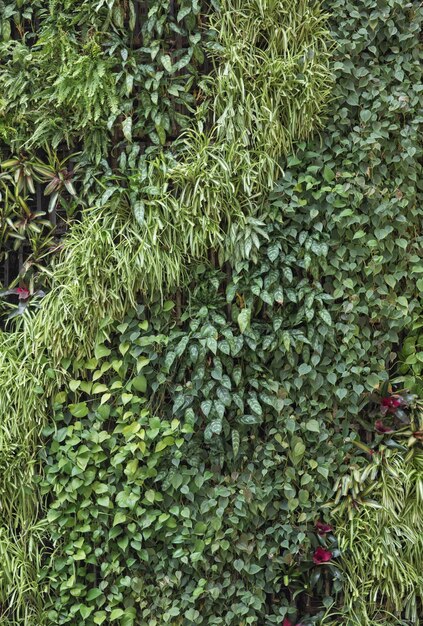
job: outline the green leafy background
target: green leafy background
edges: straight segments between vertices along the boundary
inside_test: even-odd
[[[123,28],[119,19],[130,20],[131,3],[97,3],[99,7],[81,5],[81,22],[90,34],[107,26],[111,34],[100,57],[88,51],[78,66],[60,70],[58,88],[71,97],[74,109],[66,113],[70,137],[80,135],[82,122],[93,132],[79,159],[91,161],[82,185],[86,199],[104,198],[71,229],[60,261],[55,265],[55,283],[40,314],[18,323],[17,331],[5,336],[0,376],[6,390],[0,404],[6,415],[12,405],[22,408],[28,429],[22,441],[21,416],[7,415],[2,442],[4,468],[21,468],[25,488],[4,484],[4,524],[0,537],[3,571],[0,586],[4,624],[184,624],[280,624],[286,616],[295,624],[420,624],[422,607],[420,491],[421,459],[399,452],[385,466],[402,477],[403,489],[391,487],[384,467],[373,474],[377,487],[373,497],[386,508],[380,515],[365,503],[357,513],[348,504],[333,514],[342,555],[334,537],[318,538],[314,521],[327,515],[339,482],[364,469],[367,487],[369,462],[352,443],[360,430],[373,431],[366,406],[369,393],[390,377],[417,389],[422,280],[421,243],[421,8],[417,2],[327,0],[333,39],[331,103],[321,133],[305,143],[297,133],[279,134],[279,154],[290,153],[283,163],[284,176],[274,185],[276,163],[255,158],[273,136],[265,132],[245,150],[270,181],[260,182],[258,201],[245,207],[248,167],[241,172],[235,194],[233,173],[226,180],[227,210],[215,217],[205,246],[185,257],[192,242],[187,236],[178,268],[172,275],[173,250],[163,248],[153,264],[135,261],[142,248],[131,193],[132,171],[123,186],[101,161],[120,136],[104,126],[113,116],[113,89],[124,99],[126,120],[135,106],[114,64],[131,62],[132,54],[106,58]],[[119,140],[137,143],[145,133],[153,145],[148,171],[162,191],[169,165],[167,155],[156,160],[155,115],[171,116],[175,101],[157,97],[158,113],[147,112],[137,131],[126,122]],[[233,166],[224,137],[208,144],[202,131],[182,138],[181,159],[170,175],[184,177],[187,150],[200,164],[201,177],[210,159],[222,157]],[[3,96],[3,138],[15,127],[17,148],[32,132],[34,102],[19,113],[12,91]],[[97,64],[105,63],[108,79],[95,85],[89,107],[71,96],[84,63]],[[336,564],[324,567],[312,564],[313,550],[322,543],[332,549]],[[316,42],[324,67],[331,44],[316,12]],[[13,76],[12,43],[6,41],[0,76],[3,86]],[[31,485],[34,443],[42,425],[44,430],[38,459],[43,470]],[[183,3],[185,29],[195,31],[196,6]],[[278,2],[259,2],[265,30]],[[168,93],[168,59],[156,57],[166,71],[154,91]],[[67,138],[50,125],[43,140],[58,146]],[[151,294],[158,289],[171,294],[178,283],[182,288],[173,298],[175,306]],[[152,210],[160,196],[149,188],[140,199]],[[307,117],[311,111],[295,90],[289,96]],[[131,162],[133,146],[123,146],[119,166]],[[315,5],[298,4],[298,15],[314,15]],[[99,168],[103,197],[93,183],[94,162]],[[232,222],[230,205],[241,199],[239,218]],[[151,297],[149,305],[135,305],[142,289]],[[43,102],[47,74],[37,74]],[[380,526],[397,531],[380,541]],[[19,4],[2,2],[12,18]],[[54,33],[60,22],[51,16],[45,20]],[[230,138],[232,120],[226,117],[224,134]],[[401,368],[396,369],[396,356],[402,345]],[[46,519],[40,512],[39,500],[47,504]],[[175,208],[184,196],[182,191],[173,196]],[[96,107],[101,131],[95,135]],[[75,56],[78,43],[66,42]],[[28,11],[45,11],[34,2]],[[22,397],[29,385],[37,393]],[[384,484],[394,503],[389,508]]]

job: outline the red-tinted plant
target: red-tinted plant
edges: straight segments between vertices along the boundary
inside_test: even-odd
[[[328,562],[331,561],[332,557],[332,552],[331,552],[320,546],[315,550],[315,551],[313,555],[313,562],[317,565],[323,564]]]
[[[405,406],[405,402],[402,396],[398,395],[390,395],[381,399],[381,413],[384,415],[388,413],[391,414],[395,414],[399,408]]]
[[[390,426],[385,425],[381,419],[375,421],[375,429],[378,433],[383,434],[391,433],[394,432],[394,428],[393,430]]]
[[[25,287],[20,287],[11,291],[15,291],[19,298],[19,300],[27,300],[30,296],[30,290]]]
[[[293,626],[292,622],[287,618],[284,618],[283,623],[282,621],[282,626]],[[297,626],[303,626],[299,623],[298,623],[294,625]]]
[[[33,297],[37,297],[41,298],[45,296],[45,292],[41,290],[33,290],[24,286],[19,287],[0,291],[0,299],[9,295],[17,295],[19,300],[18,307],[13,310],[8,316],[8,320],[24,313],[30,301]]]
[[[320,521],[316,521],[315,526],[317,531],[320,536],[323,536],[328,533],[333,531],[333,529],[330,525]]]

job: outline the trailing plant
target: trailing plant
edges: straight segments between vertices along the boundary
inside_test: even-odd
[[[397,378],[398,382],[403,383],[405,386],[419,394],[421,398],[423,394],[423,317],[420,311],[416,316],[406,337],[404,341],[398,356],[399,364],[398,371],[399,375]],[[422,279],[418,279],[418,287],[422,292]]]
[[[265,163],[251,184],[263,193],[275,174],[275,161],[257,153],[252,135],[244,137],[254,154],[238,149],[231,162],[241,166],[237,184],[218,159],[230,149],[220,137],[230,136],[235,123],[229,116],[213,119],[212,83],[204,79],[201,96],[208,98],[197,110],[197,121],[210,115],[214,124],[210,131],[194,125],[171,152],[139,156],[130,147],[118,157],[122,177],[129,173],[127,191],[116,190],[116,171],[103,181],[102,198],[94,212],[86,211],[77,243],[71,236],[58,266],[53,292],[43,301],[45,316],[18,322],[25,327],[24,354],[37,347],[32,367],[54,335],[56,361],[47,359],[45,371],[52,372],[56,389],[62,379],[52,364],[75,368],[72,386],[55,399],[59,430],[44,431],[52,438],[43,487],[55,500],[49,518],[59,550],[64,546],[56,566],[44,572],[55,590],[51,617],[64,623],[113,619],[133,622],[135,604],[154,620],[158,612],[184,624],[203,619],[227,620],[239,610],[246,619],[291,623],[334,620],[319,614],[322,603],[341,623],[361,624],[397,619],[405,606],[409,616],[418,625],[419,582],[416,566],[422,546],[407,544],[408,513],[417,512],[409,470],[393,452],[386,453],[387,464],[376,465],[388,484],[387,492],[379,482],[374,486],[377,497],[397,499],[393,510],[402,523],[399,537],[378,536],[379,563],[385,562],[382,547],[392,556],[398,544],[407,551],[404,565],[390,562],[387,578],[373,577],[372,599],[366,606],[356,598],[364,546],[354,539],[348,544],[351,528],[372,532],[383,519],[365,507],[353,526],[340,514],[338,530],[347,563],[351,561],[351,578],[344,572],[347,613],[332,607],[334,598],[325,583],[339,590],[343,575],[330,565],[333,553],[330,534],[321,540],[312,526],[320,516],[309,496],[311,480],[316,482],[316,505],[328,500],[339,473],[347,481],[352,463],[360,476],[368,462],[359,453],[356,424],[363,421],[361,409],[395,365],[397,347],[421,310],[421,295],[416,283],[421,273],[420,6],[389,0],[381,7],[370,0],[330,0],[325,4],[333,13],[333,36],[337,42],[332,113],[319,141],[298,144],[268,202],[249,196],[248,166]],[[178,332],[157,321],[154,306],[140,321],[154,325],[133,330],[134,337],[125,337],[114,368],[104,350],[120,350],[111,334],[114,315],[121,321],[144,286],[149,297],[162,286],[156,267],[172,273],[166,288],[182,283],[181,274],[200,284]],[[68,476],[59,465],[104,474],[116,490],[101,504],[91,484],[71,482],[76,502],[67,502]],[[228,500],[220,528],[209,526],[199,536],[198,547],[192,539],[203,493]],[[226,280],[219,271],[204,274],[204,265],[188,266],[194,255],[205,256],[207,246],[231,252]],[[230,539],[220,537],[213,562],[220,572],[217,597],[213,587],[207,588],[203,555],[210,555],[214,533],[228,530]],[[117,532],[128,523],[129,532],[140,532],[142,542],[117,533],[104,562],[105,587],[100,588],[95,549],[108,550],[102,535]],[[222,100],[216,94],[216,111],[225,99],[234,106],[234,119],[246,119],[261,97],[249,99],[244,109],[233,96],[222,75]],[[187,493],[163,485],[171,464],[187,473]],[[133,270],[140,233],[156,233],[150,241],[152,256]],[[91,508],[99,513],[95,523],[99,545],[91,545],[82,528]],[[116,523],[117,530],[110,530],[109,512],[123,513],[129,518],[131,506],[145,508],[132,519]],[[157,591],[157,538],[163,562],[172,574]],[[189,141],[194,140],[201,167],[197,189],[189,175],[196,172]],[[9,412],[17,387],[15,382],[4,403],[19,438],[17,414]],[[248,11],[231,18],[236,33],[241,24],[251,38]],[[268,150],[273,131],[260,117],[258,133]],[[268,541],[278,538],[276,567],[266,561]],[[399,582],[388,614],[379,599],[386,598],[391,581]],[[146,465],[140,464],[137,433],[145,429]],[[10,371],[7,359],[16,354],[15,340],[8,344],[0,380]],[[139,502],[117,502],[117,493],[134,489]],[[173,418],[179,438],[183,439],[180,450],[172,433],[160,434],[160,427],[171,429]],[[184,410],[194,408],[192,436],[177,430],[191,424]],[[169,360],[151,372],[142,357]],[[131,572],[139,567],[147,586],[133,584]],[[162,514],[174,516],[183,530],[169,528]],[[260,77],[262,50],[268,40],[259,43],[256,68]],[[43,419],[43,410],[33,413],[34,397],[25,415]],[[404,477],[404,485],[392,484],[391,470]],[[241,543],[231,542],[241,527],[247,536]],[[411,592],[404,574],[408,570],[417,587]],[[137,190],[137,180],[160,183]],[[137,550],[147,549],[148,560],[141,564]],[[239,384],[232,379],[237,364],[242,370]],[[165,260],[178,261],[169,265],[156,262],[165,249]],[[6,614],[13,620],[13,609],[3,598]],[[81,345],[69,345],[75,329]],[[266,15],[256,16],[265,34]],[[267,49],[270,59],[282,36]],[[132,372],[141,389],[123,388],[132,384]],[[66,527],[67,522],[78,533],[76,542]],[[233,58],[221,41],[223,59]],[[206,473],[213,462],[210,492]],[[122,467],[138,459],[137,470]],[[173,436],[161,451],[154,446]],[[315,580],[314,566],[326,573]],[[98,305],[98,318],[86,318]],[[71,572],[60,590],[63,571]],[[225,303],[218,288],[225,281]],[[111,583],[111,600],[102,596]],[[44,385],[43,402],[52,395]],[[254,506],[263,495],[264,510]],[[223,198],[221,212],[212,203]],[[120,370],[130,359],[133,370]],[[193,224],[189,224],[191,202],[193,203]],[[199,488],[195,475],[206,480]],[[66,279],[67,262],[73,279]],[[401,501],[410,496],[408,510]],[[127,425],[137,430],[125,435]],[[166,224],[154,223],[154,214]],[[183,448],[191,453],[179,458]]]
[[[270,259],[284,253],[289,268],[282,277],[290,284],[279,297],[284,303],[283,324],[290,306],[294,330],[301,330],[301,317],[319,323],[322,316],[330,325],[324,344],[301,370],[316,385],[307,405],[326,394],[320,401],[336,416],[356,415],[358,424],[362,420],[363,392],[371,391],[391,374],[396,375],[396,352],[421,311],[421,292],[418,281],[421,274],[421,144],[419,109],[421,66],[421,48],[419,43],[422,15],[420,6],[388,2],[383,11],[370,2],[350,3],[345,1],[330,3],[338,22],[335,27],[340,51],[346,51],[335,63],[336,79],[334,116],[323,135],[321,144],[309,145],[290,159],[286,175],[276,189],[275,202],[286,219],[284,234],[290,241],[285,250],[273,232],[269,236]],[[355,484],[355,472],[363,472],[377,499],[387,498],[390,491],[397,499],[392,511],[378,510],[364,503],[351,521],[347,515],[336,518],[341,550],[344,555],[344,589],[348,603],[331,622],[355,625],[392,622],[419,624],[421,616],[421,576],[417,565],[421,560],[421,543],[415,535],[420,532],[421,519],[416,525],[408,516],[422,509],[416,490],[416,465],[391,451],[382,474],[362,466],[363,461],[352,460],[351,477],[345,476],[341,484],[348,490],[348,478],[360,494],[360,485]],[[283,373],[291,390],[304,383],[304,376],[297,382],[288,363]],[[258,247],[251,235],[245,240],[236,232],[240,246]],[[320,276],[322,293],[332,296],[327,305],[317,299]],[[257,289],[261,289],[267,276],[264,269],[256,274]],[[299,281],[304,274],[309,280]]]
[[[47,620],[56,624],[147,623],[154,619],[168,624],[229,624],[241,619],[246,625],[261,622],[279,624],[285,619],[311,617],[312,599],[325,594],[326,583],[336,574],[337,547],[329,526],[318,522],[318,509],[331,493],[332,472],[343,462],[342,437],[316,421],[297,414],[278,379],[260,319],[252,319],[248,329],[222,314],[223,306],[215,286],[216,305],[210,308],[193,303],[177,326],[170,301],[134,311],[113,329],[112,337],[105,330],[98,338],[92,359],[73,362],[74,377],[55,399],[55,422],[43,431],[51,439],[42,455],[46,472],[40,488],[52,498],[47,518],[57,550],[46,574],[51,581],[53,602]],[[210,284],[217,273],[208,271],[203,278]]]

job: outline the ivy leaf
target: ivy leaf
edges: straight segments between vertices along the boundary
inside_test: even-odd
[[[278,243],[276,243],[268,246],[267,251],[267,255],[270,261],[275,262],[278,257],[280,253],[280,247]]]
[[[96,588],[93,588],[92,590],[91,588],[86,597],[87,601],[91,601],[94,600],[102,595],[103,593],[100,589]]]
[[[192,7],[190,6],[185,6],[187,7],[182,7],[178,12],[177,16],[177,20],[178,22],[182,21],[185,17],[191,13],[192,9]]]
[[[212,401],[210,400],[206,400],[201,403],[201,410],[207,418],[210,413],[212,406]]]
[[[124,523],[126,520],[126,514],[120,511],[118,511],[115,515],[113,521],[113,527],[120,524]]]
[[[133,208],[134,217],[140,226],[143,226],[145,222],[145,206],[143,201],[138,201],[134,203]]]
[[[238,323],[241,333],[245,333],[245,332],[250,326],[251,314],[251,310],[247,308],[244,308],[239,314],[237,319]]]
[[[303,364],[300,365],[298,369],[298,374],[301,376],[305,376],[312,371],[312,367],[308,364],[303,363]]]
[[[139,375],[132,380],[132,387],[138,391],[142,393],[145,393],[147,388],[147,380],[145,376],[143,375]]]
[[[360,111],[360,117],[361,121],[365,123],[369,121],[371,117],[371,111],[367,109],[365,109]]]
[[[109,356],[111,354],[111,350],[108,348],[103,344],[97,344],[94,349],[94,354],[96,359],[99,360],[102,358]]]
[[[244,566],[244,562],[240,559],[235,559],[233,563],[235,569],[239,572],[240,572],[243,570]]]
[[[240,435],[238,431],[234,429],[233,429],[231,433],[232,446],[234,458],[238,456],[240,445]]]
[[[80,386],[81,382],[80,380],[71,380],[69,383],[69,387],[72,392],[75,392],[78,388]]]
[[[327,166],[325,166],[323,172],[323,176],[326,182],[331,182],[334,180],[335,176],[335,174],[332,169]]]
[[[82,402],[83,403],[73,404],[69,405],[69,409],[70,413],[75,417],[80,418],[82,418],[89,414],[88,413],[88,407],[86,403]]]
[[[306,423],[306,429],[311,432],[314,432],[319,433],[320,431],[320,426],[318,421],[314,419],[310,420]]]
[[[291,455],[292,457],[292,461],[294,465],[298,465],[301,461],[305,453],[306,447],[301,439],[297,438],[296,437],[293,441],[294,445],[293,446]]]
[[[367,384],[371,389],[378,388],[380,384],[380,379],[378,375],[371,373],[373,374],[368,375],[366,379]]]
[[[128,116],[122,123],[122,129],[125,139],[130,143],[132,143],[132,117]]]
[[[121,618],[124,614],[124,610],[120,609],[121,608],[117,608],[113,610],[110,615],[110,620],[112,621]]]
[[[332,324],[332,319],[330,313],[325,309],[321,309],[318,314],[319,316],[327,326],[331,326]]]
[[[162,55],[161,59],[161,63],[168,73],[172,73],[173,71],[171,57],[168,55]]]

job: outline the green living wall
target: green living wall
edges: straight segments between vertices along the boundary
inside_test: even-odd
[[[327,0],[322,9],[312,2],[234,2],[203,4],[154,2],[140,20],[138,3],[3,2],[1,74],[4,175],[3,212],[31,203],[33,181],[46,188],[47,200],[74,219],[60,253],[47,265],[28,263],[17,278],[25,311],[1,333],[2,497],[0,624],[142,624],[271,624],[420,625],[422,609],[422,471],[420,405],[414,396],[393,394],[389,379],[418,392],[422,273],[421,230],[421,9],[417,3]],[[14,233],[10,219],[3,222],[4,250],[10,251]],[[100,77],[82,89],[91,71]],[[54,236],[43,223],[39,237]],[[68,151],[79,152],[63,164]],[[40,302],[39,288],[49,292]]]

